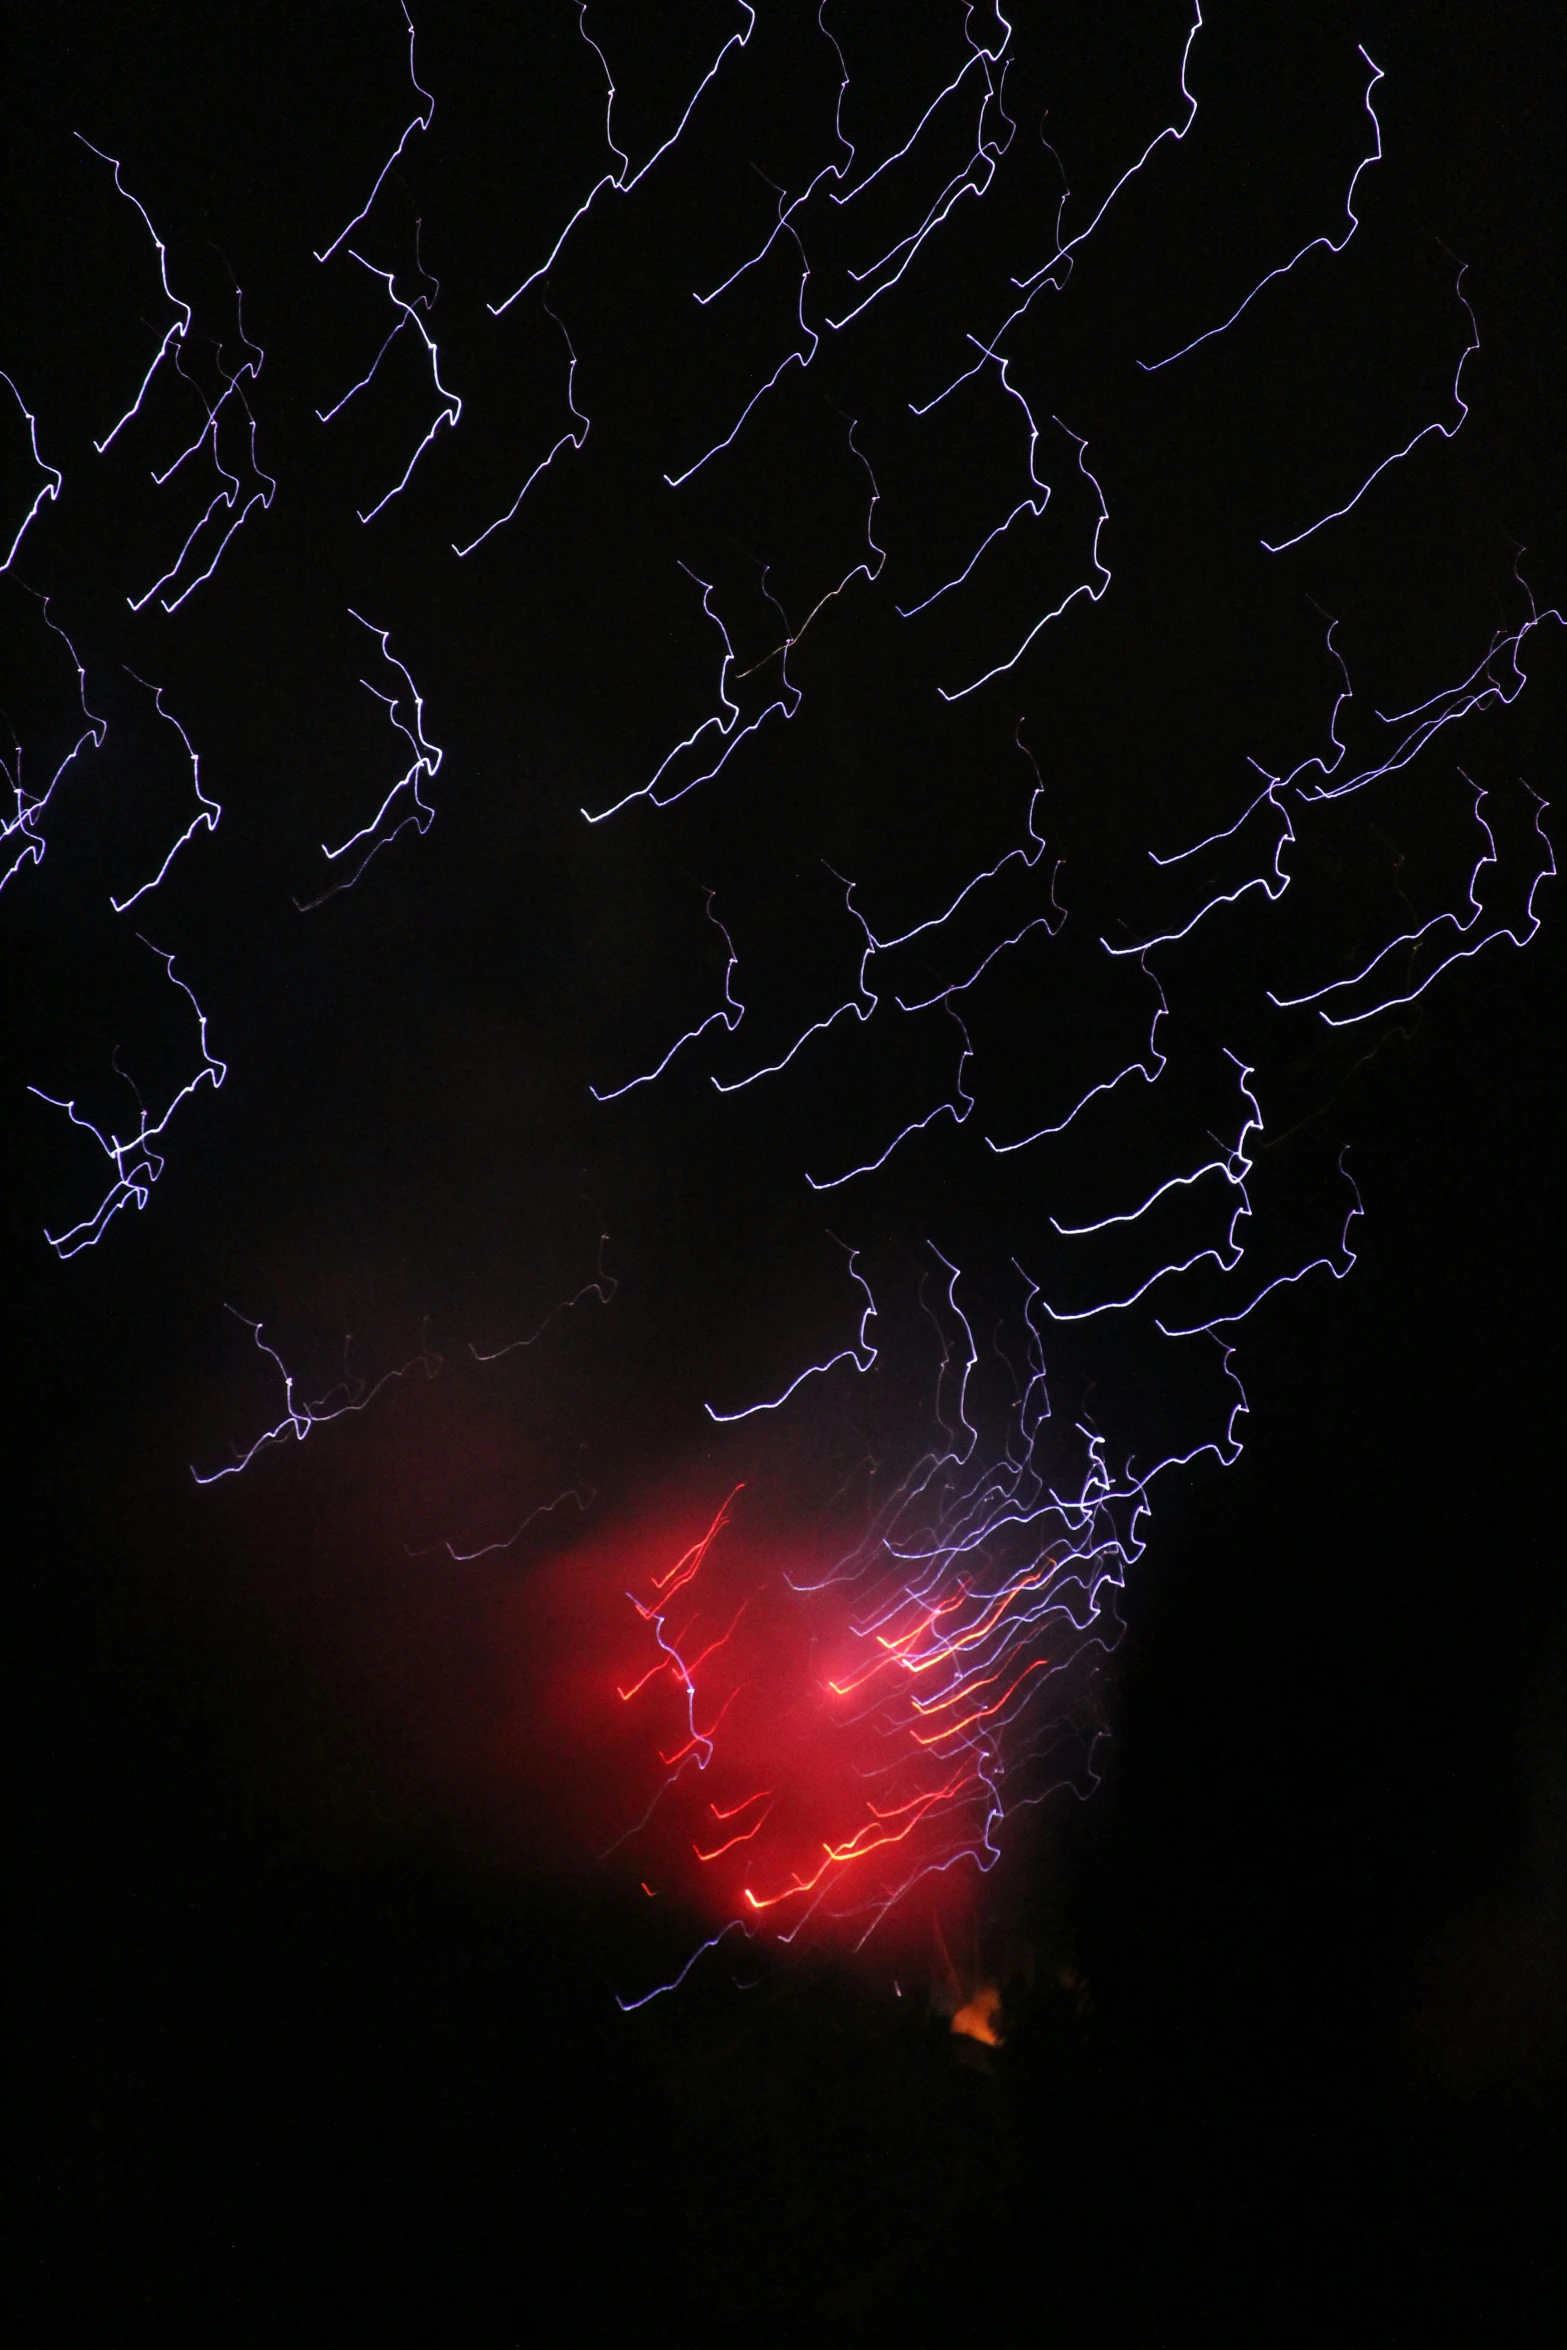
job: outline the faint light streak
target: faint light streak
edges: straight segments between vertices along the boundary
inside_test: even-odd
[[[538,1505],[525,1515],[511,1534],[468,1549],[459,1549],[449,1538],[439,1546],[454,1563],[466,1563],[510,1550],[528,1529],[542,1518],[551,1516],[568,1502],[574,1502],[579,1515],[585,1515],[596,1497],[591,1489],[585,1494],[579,1487],[569,1487],[548,1501]]]
[[[315,1429],[341,1418],[364,1412],[382,1392],[416,1368],[431,1379],[442,1369],[441,1359],[424,1341],[418,1354],[368,1384],[348,1369],[349,1337],[344,1341],[344,1373],[341,1382],[313,1401],[298,1398],[295,1380],[277,1349],[263,1338],[263,1324],[229,1306],[225,1309],[250,1332],[255,1346],[275,1367],[283,1388],[284,1410],[279,1420],[244,1447],[233,1446],[234,1459],[215,1469],[204,1472],[191,1465],[190,1473],[197,1486],[208,1486],[243,1473],[264,1449],[290,1440],[302,1444]]]
[[[554,1306],[532,1332],[488,1351],[481,1350],[469,1342],[469,1351],[475,1361],[484,1364],[495,1362],[518,1350],[528,1349],[538,1342],[556,1319],[592,1297],[605,1307],[611,1302],[619,1287],[618,1279],[607,1272],[603,1256],[611,1238],[607,1231],[600,1236],[595,1278],[582,1286],[573,1295]]]

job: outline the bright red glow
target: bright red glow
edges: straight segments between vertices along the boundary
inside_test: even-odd
[[[617,1614],[606,1605],[607,1555],[594,1560],[596,1671],[587,1642],[569,1677],[576,1729],[614,1769],[594,1771],[593,1838],[608,1867],[689,1912],[710,1931],[737,1919],[790,1943],[797,1935],[849,1949],[877,1934],[918,1889],[913,1927],[926,1934],[931,1910],[963,1907],[995,1853],[992,1832],[1001,1812],[996,1727],[1014,1717],[1045,1657],[1019,1665],[1006,1620],[1046,1579],[1038,1566],[986,1591],[965,1576],[935,1599],[834,1575],[834,1560],[781,1540],[738,1485],[690,1538],[644,1535],[617,1550],[624,1579]],[[572,1565],[579,1598],[589,1578],[581,1556]]]

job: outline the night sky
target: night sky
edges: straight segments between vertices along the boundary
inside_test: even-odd
[[[1562,718],[1560,59],[1535,8],[1191,8],[812,5],[445,5],[384,7],[29,6],[8,32],[2,490],[0,584],[10,1476],[19,1774],[24,2338],[497,2342],[623,2323],[656,2340],[845,2339],[1548,2341],[1560,2322],[1567,1648],[1561,1598],[1557,800]],[[991,1732],[934,1749],[965,1795],[831,1886],[788,1944],[744,1903],[861,1816],[891,1717],[835,1728],[822,1680],[905,1570],[887,1530],[929,1460],[984,1520],[965,1568],[982,1594],[1086,1525],[1069,1597],[1007,1664],[1043,1676]],[[658,1795],[682,1700],[614,1694],[660,1657],[636,1607],[727,1502],[684,1653],[733,1618],[727,1745]],[[699,1834],[753,1765],[769,1774],[754,1846],[708,1873]],[[998,1991],[1001,2046],[952,2031],[954,2007]],[[1005,1487],[1038,1511],[1032,1536],[972,1497]]]

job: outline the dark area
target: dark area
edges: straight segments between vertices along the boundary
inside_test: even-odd
[[[851,847],[899,817],[845,684],[814,674],[821,806],[711,819],[702,853],[612,851],[591,903],[576,788],[598,723],[634,771],[658,678],[636,672],[607,718],[567,659],[597,589],[586,558],[544,581],[519,556],[433,614],[450,770],[515,780],[491,683],[526,642],[539,659],[515,685],[539,793],[448,795],[429,841],[255,998],[236,979],[272,954],[272,917],[187,908],[224,995],[236,1127],[188,1146],[122,1251],[61,1266],[36,1235],[65,1161],[51,1132],[18,1116],[3,1223],[16,1775],[16,2339],[44,2345],[98,2341],[523,2343],[620,2327],[652,2341],[1030,2338],[1043,2343],[1546,2343],[1560,2338],[1567,2066],[1567,1629],[1561,1568],[1561,922],[1548,884],[1539,939],[1479,956],[1301,1114],[1351,1150],[1366,1209],[1357,1268],[1257,1323],[1247,1342],[1245,1456],[1168,1479],[1108,1680],[1102,1789],[1036,1819],[1024,1902],[975,1953],[1004,1989],[1005,2046],[956,2039],[922,1978],[892,2000],[849,1975],[751,1952],[632,2017],[617,2009],[638,1929],[607,1891],[542,1888],[479,1858],[445,1818],[379,1795],[351,1695],[322,1694],[232,1561],[190,1534],[186,1452],[235,1424],[215,1301],[268,1280],[338,1322],[319,1270],[375,1253],[386,1325],[481,1300],[535,1250],[547,1306],[597,1231],[580,1111],[556,1114],[558,1066],[652,999],[658,1036],[708,1003],[720,957],[686,914],[700,886],[753,891],[756,938],[833,935],[790,860],[815,825]],[[1419,134],[1410,205],[1483,249],[1501,416],[1475,465],[1473,533],[1529,535],[1559,580],[1559,325],[1552,313],[1550,46],[1525,9],[1390,24]],[[592,1164],[641,1200],[616,1262],[645,1319],[600,1386],[627,1485],[665,1453],[735,1283],[787,1289],[801,1230],[774,1204],[767,1119],[746,1130],[732,1230],[675,1156],[692,1097],[675,1093]],[[112,111],[114,58],[148,117],[138,183],[173,213],[230,170],[283,252],[343,206],[306,200],[272,157],[260,100],[228,126],[186,98],[264,78],[266,9],[191,61],[192,12],[148,8],[116,51],[102,10],[27,11],[15,111],[18,184],[74,104]],[[315,804],[269,680],[311,653],[319,584],[306,483],[326,470],[302,397],[268,421],[281,495],[267,574],[296,596],[264,643],[225,653],[194,606],[190,692],[254,712],[253,763],[219,844],[268,906],[299,886],[289,819]],[[1217,522],[1211,580],[1171,614],[1169,663],[1089,731],[1059,817],[1085,869],[1117,826],[1095,781],[1165,699],[1227,590]],[[324,12],[311,89],[356,88],[375,122],[333,166],[355,187],[408,102],[397,44]],[[487,296],[596,147],[591,75],[505,226],[460,264]],[[49,1021],[38,974],[83,971],[27,912],[9,936],[6,1125]],[[61,384],[80,392],[81,319],[35,245],[17,258]],[[622,384],[591,387],[615,452],[588,492],[590,552],[637,456]],[[475,185],[496,167],[477,125],[518,71],[508,12],[472,11],[492,86],[472,101]],[[1127,104],[1158,124],[1185,18],[1169,10],[1123,36],[1162,44]],[[632,146],[662,138],[685,53],[643,83]],[[692,1359],[666,1394],[646,1378],[661,1320],[681,1313]],[[655,574],[651,524],[605,610],[610,636]],[[1131,393],[1116,415],[1130,486],[1158,472]],[[286,351],[291,297],[258,260],[257,316]],[[354,1224],[365,1165],[394,1165],[372,1241]],[[420,53],[434,87],[466,28],[447,8]],[[1529,748],[1538,789],[1560,793],[1561,745],[1542,725]],[[412,524],[386,561],[401,593],[427,552]],[[324,1486],[256,1532],[349,1507]],[[269,1191],[279,1100],[294,1190]],[[1191,518],[1159,511],[1160,578]],[[1238,730],[1271,722],[1265,678]],[[740,1225],[773,1250],[738,1264]],[[555,28],[562,88],[581,61]],[[888,1232],[919,1213],[891,1189]],[[293,135],[330,146],[329,112]],[[540,1238],[558,1201],[577,1224]]]

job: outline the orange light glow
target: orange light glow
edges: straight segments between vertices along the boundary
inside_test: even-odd
[[[955,2035],[972,2039],[986,2046],[997,2047],[1003,2045],[1003,2037],[996,2024],[1002,2004],[1000,1990],[994,1985],[986,1984],[952,2015],[950,2030]]]

